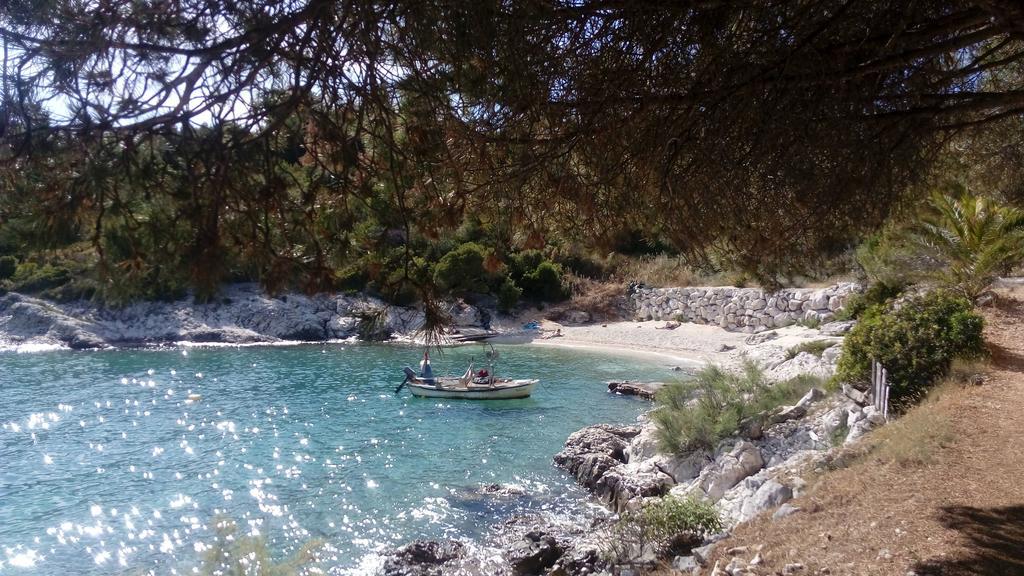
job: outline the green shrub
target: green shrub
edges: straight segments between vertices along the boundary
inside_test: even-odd
[[[522,279],[524,294],[536,300],[551,302],[561,301],[569,297],[563,284],[561,267],[549,261],[545,260],[538,265],[535,270],[525,275]]]
[[[786,355],[787,360],[791,359],[803,352],[808,352],[820,358],[825,350],[835,345],[835,342],[827,340],[815,340],[802,343],[792,347],[787,350]]]
[[[537,250],[525,250],[511,256],[509,264],[510,274],[513,279],[518,282],[522,280],[526,275],[536,270],[539,265],[545,260],[543,254]]]
[[[487,292],[488,273],[483,265],[488,253],[481,245],[470,242],[462,244],[442,257],[434,269],[434,281],[440,289],[451,292]]]
[[[44,290],[64,285],[71,280],[71,273],[66,268],[53,266],[49,264],[40,266],[33,262],[24,262],[18,266],[16,271],[11,278],[11,289],[16,292],[34,293]]]
[[[661,451],[681,455],[696,451],[711,452],[722,439],[735,434],[745,419],[757,417],[778,406],[792,404],[813,387],[823,385],[820,378],[804,375],[782,382],[770,383],[756,364],[747,361],[742,374],[729,373],[716,366],[710,366],[703,369],[690,381],[669,384],[661,389],[656,397],[657,407],[651,416],[656,425],[656,440]]]
[[[642,555],[646,551],[653,551],[657,556],[688,553],[692,547],[700,544],[705,537],[723,530],[717,510],[712,503],[692,498],[685,499],[667,496],[662,498],[647,500],[640,508],[623,513],[613,529],[614,534],[609,550],[611,559],[616,562],[627,562]]]
[[[874,305],[880,305],[898,297],[906,287],[901,283],[890,284],[882,281],[878,281],[869,286],[865,292],[850,295],[842,309],[837,312],[836,320],[850,320],[859,318],[865,310]]]
[[[523,291],[517,286],[511,278],[506,277],[500,286],[497,293],[497,299],[498,309],[503,312],[508,312],[514,309],[518,303]]]
[[[16,258],[12,256],[4,256],[0,258],[0,280],[5,280],[12,277],[16,271],[18,263]]]
[[[820,318],[814,317],[812,318],[808,318],[797,320],[796,325],[811,329],[819,329],[822,323]]]
[[[982,333],[983,319],[973,311],[970,300],[945,292],[937,291],[907,299],[897,307],[876,305],[867,309],[854,329],[847,335],[837,369],[837,377],[847,382],[865,384],[870,381],[870,366],[873,358],[887,368],[890,384],[890,399],[894,409],[901,410],[918,400],[937,378],[946,373],[955,358],[968,359],[984,354]]]

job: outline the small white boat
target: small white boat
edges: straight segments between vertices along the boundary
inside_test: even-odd
[[[465,382],[458,378],[434,378],[432,383],[416,378],[409,380],[406,384],[413,395],[420,397],[488,400],[493,399],[513,399],[529,397],[540,380],[534,379],[516,379],[490,378],[485,381],[475,381]]]

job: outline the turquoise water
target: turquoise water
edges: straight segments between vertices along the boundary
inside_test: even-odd
[[[573,430],[597,422],[632,422],[649,404],[607,394],[603,381],[614,378],[666,378],[667,366],[582,352],[532,347],[503,347],[499,374],[542,379],[531,399],[491,402],[419,399],[392,393],[402,366],[418,362],[417,348],[373,345],[304,345],[291,347],[203,348],[89,352],[0,353],[0,574],[190,573],[213,538],[214,519],[232,519],[239,533],[263,537],[276,558],[284,558],[310,539],[326,544],[330,574],[366,573],[380,561],[375,552],[421,537],[479,540],[493,523],[525,511],[579,514],[586,496],[550,459]],[[470,356],[481,357],[480,346],[451,349],[433,362],[437,373],[461,372]],[[526,488],[529,497],[498,499],[478,497],[480,486],[505,482]]]

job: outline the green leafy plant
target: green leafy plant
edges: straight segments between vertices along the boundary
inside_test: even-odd
[[[560,266],[552,262],[544,260],[534,270],[524,275],[522,281],[525,294],[534,299],[549,302],[558,302],[566,299],[569,295],[562,282],[562,271]]]
[[[857,384],[866,384],[870,378],[871,359],[877,360],[887,369],[891,388],[890,400],[896,410],[902,410],[919,399],[938,378],[946,373],[954,359],[970,359],[983,355],[985,350],[982,336],[983,318],[973,311],[971,302],[964,297],[940,290],[906,299],[898,305],[875,305],[866,310],[858,323],[846,338],[837,368],[837,379]]]
[[[799,354],[805,352],[821,357],[824,351],[836,344],[834,341],[826,340],[815,340],[802,343],[789,348],[786,352],[786,360],[794,358]]]
[[[901,283],[889,283],[882,281],[877,281],[872,284],[862,293],[856,293],[849,296],[843,307],[836,314],[836,320],[851,320],[859,318],[868,307],[875,305],[883,304],[897,297],[905,290],[905,285]]]
[[[822,379],[811,376],[800,376],[783,382],[773,383],[767,380],[762,370],[754,363],[747,361],[741,374],[727,372],[716,366],[709,366],[699,371],[691,381],[672,383],[662,388],[656,397],[657,408],[651,416],[656,426],[656,440],[661,451],[681,455],[699,451],[712,452],[720,440],[736,433],[745,419],[757,417],[776,407],[793,403],[813,387],[822,385]]]
[[[497,293],[497,299],[499,311],[507,312],[513,310],[518,303],[523,291],[517,286],[511,278],[506,277],[500,286]]]
[[[25,262],[17,266],[16,273],[10,278],[12,291],[32,293],[64,285],[71,280],[71,274],[66,268],[53,266],[49,264],[39,265],[33,262]]]
[[[614,535],[610,542],[608,551],[612,561],[628,562],[643,555],[645,551],[652,551],[658,556],[669,554],[683,554],[702,542],[703,538],[722,530],[722,524],[717,511],[712,503],[694,498],[679,498],[668,496],[661,498],[647,500],[641,507],[623,513],[613,528]]]
[[[964,192],[956,196],[937,193],[931,197],[928,208],[917,223],[910,228],[910,239],[938,264],[926,274],[939,285],[956,291],[972,300],[986,290],[997,276],[1024,260],[1024,210],[1001,205],[990,199]]]
[[[487,291],[488,273],[483,265],[488,253],[480,244],[469,242],[460,245],[456,248],[442,257],[435,267],[433,276],[435,284],[443,290],[454,292],[483,292]]]

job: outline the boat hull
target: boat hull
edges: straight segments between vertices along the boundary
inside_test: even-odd
[[[443,384],[439,385],[409,382],[408,387],[413,395],[420,397],[437,398],[486,400],[499,399],[513,399],[529,397],[539,380],[514,380],[508,383],[499,384],[493,387],[487,386],[480,386],[456,387]]]

